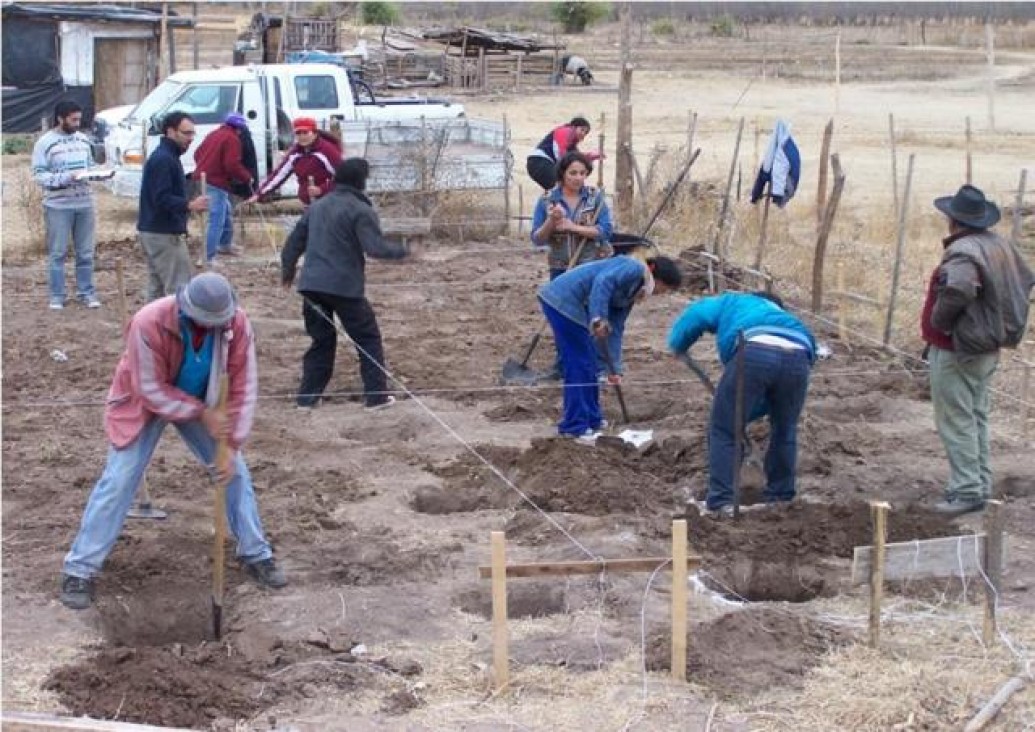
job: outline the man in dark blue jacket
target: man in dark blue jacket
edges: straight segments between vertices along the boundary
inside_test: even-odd
[[[765,460],[766,484],[764,495],[768,502],[791,501],[795,494],[798,421],[806,399],[810,367],[816,358],[816,343],[812,334],[800,320],[786,311],[779,297],[765,293],[729,293],[703,299],[689,305],[673,324],[668,339],[668,348],[677,356],[684,353],[706,332],[715,333],[720,358],[725,368],[714,397],[709,432],[709,482],[706,504],[708,510],[720,516],[733,514],[733,483],[735,468],[735,435],[742,425],[734,425],[737,379],[735,357],[743,334],[743,414],[750,420],[768,414],[770,422],[769,444]]]
[[[304,298],[303,313],[306,330],[313,341],[303,359],[303,375],[296,401],[300,409],[316,406],[333,373],[337,336],[334,320],[336,314],[346,333],[356,346],[367,409],[374,410],[390,406],[395,400],[388,394],[382,340],[374,311],[365,296],[365,254],[380,258],[397,259],[407,255],[404,246],[383,239],[377,214],[364,192],[370,166],[363,158],[349,158],[336,167],[334,189],[314,202],[306,211],[288,238],[282,252],[282,284],[288,288],[294,281],[298,259],[304,254],[305,258],[297,288]]]
[[[194,121],[187,113],[173,111],[162,120],[162,135],[157,149],[148,157],[142,172],[137,230],[148,262],[149,280],[147,296],[149,301],[175,293],[191,279],[192,273],[186,239],[189,213],[208,209],[208,200],[206,196],[188,199],[185,173],[179,158],[190,147],[195,135]]]

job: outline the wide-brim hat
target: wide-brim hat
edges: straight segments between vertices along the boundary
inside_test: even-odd
[[[934,202],[934,206],[953,220],[970,227],[978,229],[985,229],[994,225],[999,221],[1001,216],[999,208],[993,203],[987,200],[984,194],[980,189],[968,184],[961,186],[955,195],[936,198]]]
[[[182,313],[195,323],[203,327],[222,327],[232,320],[237,308],[236,297],[232,287],[225,277],[217,273],[207,272],[193,277],[188,284],[180,287],[177,292],[177,303]]]

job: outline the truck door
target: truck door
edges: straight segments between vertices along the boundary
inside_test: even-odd
[[[265,101],[261,90],[262,78],[258,78],[244,83],[243,88],[240,112],[245,117],[256,151],[259,180],[265,177],[269,170],[268,155],[268,139],[269,127],[266,121],[266,114]]]

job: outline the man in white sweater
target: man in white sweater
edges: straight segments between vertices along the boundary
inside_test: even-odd
[[[65,100],[55,106],[55,127],[43,134],[34,146],[31,163],[34,177],[43,190],[43,202],[49,265],[49,306],[51,310],[62,310],[66,300],[64,265],[70,239],[74,244],[77,299],[86,307],[98,308],[101,304],[96,295],[93,278],[93,262],[95,246],[95,200],[85,174],[93,164],[91,145],[86,136],[79,132],[83,111],[77,102]]]

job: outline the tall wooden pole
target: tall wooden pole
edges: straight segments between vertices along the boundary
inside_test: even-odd
[[[827,244],[845,182],[845,176],[840,166],[839,157],[836,153],[830,156],[831,165],[834,175],[834,184],[829,203],[825,206],[823,219],[819,232],[814,257],[812,277],[812,312],[819,314],[822,308],[823,290],[823,278],[825,254]]]
[[[886,549],[887,526],[886,521],[889,504],[885,502],[873,502],[870,504],[873,523],[873,550],[871,566],[870,585],[869,646],[875,648],[879,645],[880,633],[881,615]]]
[[[597,162],[597,188],[603,188],[604,184],[604,163],[605,141],[605,130],[606,116],[604,112],[601,112],[599,123],[598,144],[598,153],[601,155]]]
[[[835,44],[835,97],[834,112],[835,116],[839,116],[840,106],[841,76],[841,34],[839,30],[836,35]]]
[[[894,127],[894,118],[891,112],[888,116],[889,124],[889,135],[891,152],[892,174],[892,183],[894,210],[896,220],[898,219],[899,209],[898,184],[897,181],[897,160],[896,139]]]
[[[833,119],[830,119],[824,129],[821,148],[816,205],[817,213],[817,222],[822,223],[826,206],[827,187],[830,149],[832,140],[833,128]]]
[[[893,327],[893,321],[899,283],[902,259],[906,234],[906,222],[915,155],[911,153],[907,166],[907,175],[898,220],[898,232],[891,287],[888,300],[888,307],[883,336],[883,346],[889,345]]]
[[[729,171],[726,188],[721,207],[712,248],[712,253],[720,258],[720,262],[725,258],[724,253],[721,249],[720,244],[728,212],[734,176],[736,171],[740,144],[745,121],[744,117],[741,117],[738,126],[734,150]]]
[[[632,156],[632,74],[633,70],[631,58],[631,3],[625,2],[621,8],[621,65],[619,87],[619,103],[616,132],[615,207],[618,221],[629,222],[632,216],[634,187]]]

